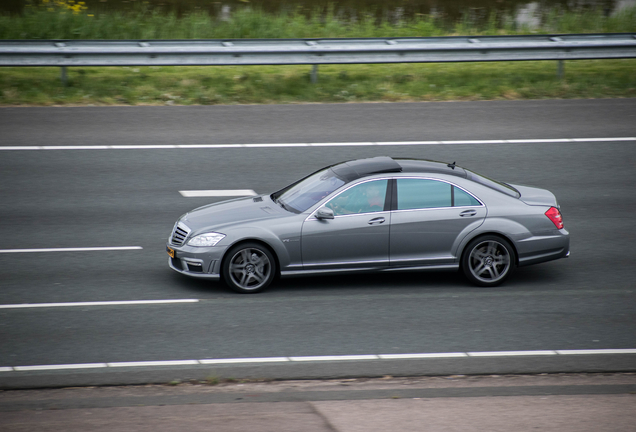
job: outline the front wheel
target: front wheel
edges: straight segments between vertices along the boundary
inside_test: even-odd
[[[488,287],[496,286],[500,284],[513,272],[516,260],[514,249],[508,241],[498,236],[484,236],[472,240],[466,247],[462,256],[462,270],[466,277],[473,283],[479,286]]]
[[[272,281],[275,275],[276,269],[275,259],[269,250],[263,246],[256,243],[245,243],[233,247],[228,253],[223,265],[223,278],[227,285],[233,290],[240,293],[256,293],[261,291],[267,287]]]

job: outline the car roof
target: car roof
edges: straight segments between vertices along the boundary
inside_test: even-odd
[[[465,170],[452,164],[429,160],[421,159],[395,159],[385,156],[371,158],[361,159],[344,162],[330,167],[338,176],[348,182],[368,175],[386,173],[427,173],[446,174],[466,178],[466,174]]]

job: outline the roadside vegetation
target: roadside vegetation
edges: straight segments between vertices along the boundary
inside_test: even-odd
[[[68,86],[61,86],[60,68],[0,68],[0,105],[162,105],[201,104],[405,101],[571,98],[636,97],[636,60],[565,61],[565,78],[557,79],[556,62],[520,62],[319,66],[318,84],[310,83],[310,66],[184,67],[104,67],[68,69]],[[378,37],[579,33],[636,32],[636,8],[628,9],[608,18],[600,11],[565,13],[554,10],[542,16],[538,27],[519,26],[509,17],[492,16],[480,23],[465,19],[453,24],[443,23],[430,16],[417,16],[412,19],[380,22],[370,15],[367,19],[344,21],[330,14],[309,16],[299,13],[273,15],[247,9],[235,12],[228,20],[218,20],[204,13],[191,13],[178,18],[175,14],[163,14],[142,5],[128,12],[91,13],[83,3],[59,0],[44,0],[28,8],[22,16],[0,16],[0,39],[136,39]]]

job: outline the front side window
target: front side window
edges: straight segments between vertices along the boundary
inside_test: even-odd
[[[385,206],[385,202],[388,180],[376,180],[359,184],[348,189],[337,196],[326,204],[327,207],[333,210],[335,216],[376,212],[383,211]]]

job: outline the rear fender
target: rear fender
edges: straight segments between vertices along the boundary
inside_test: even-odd
[[[497,235],[509,241],[515,250],[516,260],[518,265],[518,260],[519,254],[517,248],[517,242],[532,237],[532,233],[525,228],[522,224],[509,219],[499,218],[487,218],[482,225],[468,235],[464,237],[457,250],[456,259],[459,261],[467,244],[475,238],[480,236],[489,234],[493,235]]]

